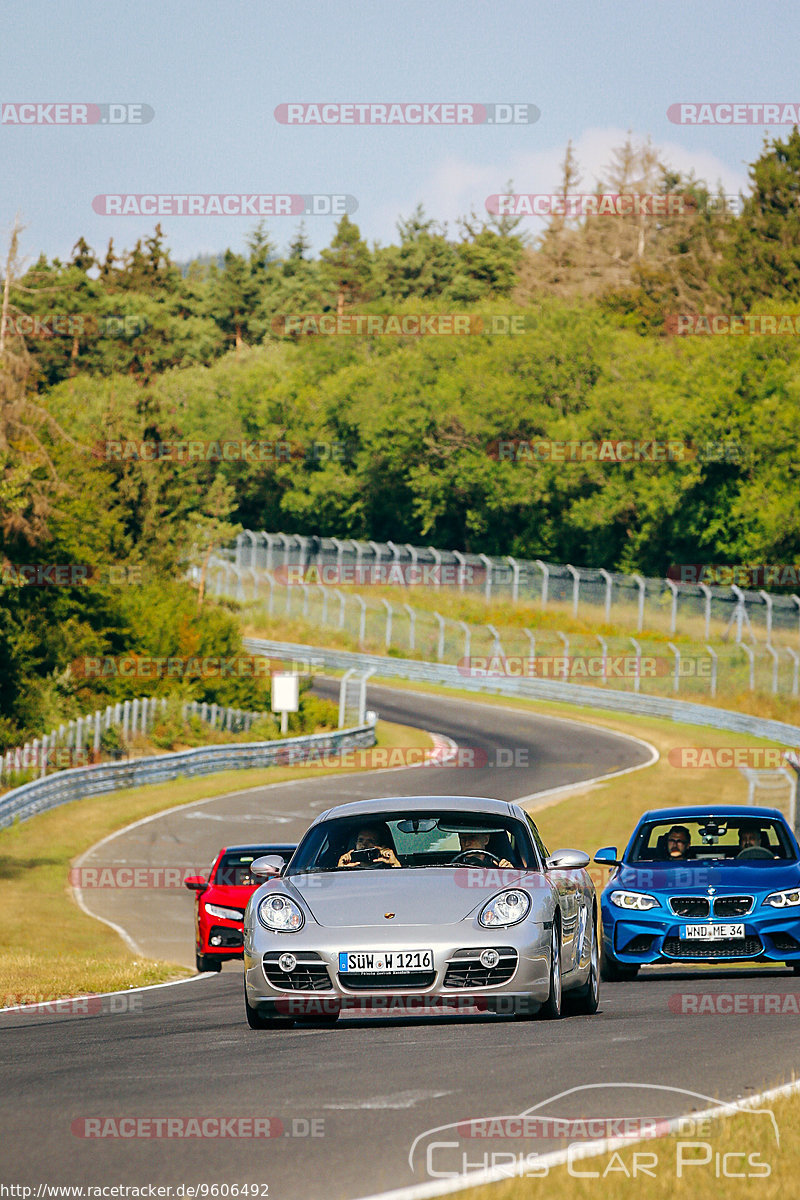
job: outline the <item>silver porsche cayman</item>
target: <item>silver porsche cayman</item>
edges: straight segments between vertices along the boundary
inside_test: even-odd
[[[566,849],[549,854],[531,817],[518,805],[493,799],[452,796],[406,797],[350,802],[323,812],[307,830],[288,865],[265,855],[249,869],[267,880],[252,894],[244,916],[245,1014],[251,1028],[262,1029],[310,1019],[332,1023],[346,1009],[373,1014],[478,1011],[557,1018],[567,1009],[590,1014],[597,1010],[599,994],[597,903],[584,852]]]

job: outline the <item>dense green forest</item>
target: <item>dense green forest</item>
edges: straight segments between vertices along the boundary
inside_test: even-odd
[[[0,378],[0,749],[108,698],[152,690],[121,680],[81,680],[70,667],[82,654],[235,654],[241,645],[234,617],[178,581],[187,563],[243,527],[386,539],[664,574],[671,562],[789,562],[800,549],[795,445],[800,367],[797,336],[673,336],[678,314],[778,314],[800,312],[800,135],[796,128],[785,141],[767,142],[751,170],[752,190],[736,214],[702,182],[667,171],[652,146],[622,146],[597,191],[682,196],[672,215],[556,217],[534,243],[520,217],[470,215],[452,235],[419,209],[398,225],[397,244],[368,247],[355,223],[343,217],[329,245],[313,258],[302,226],[282,255],[262,225],[251,232],[247,252],[176,267],[161,227],[130,251],[95,250],[79,237],[68,262],[43,258],[23,267],[24,234],[15,228],[3,273]],[[568,462],[497,454],[498,441],[678,441],[689,449],[678,461]],[[332,336],[285,322],[292,313],[343,318],[353,314],[466,314],[470,334]],[[22,582],[20,564],[71,564],[134,568],[135,586],[101,578],[90,586],[37,586]],[[192,696],[256,707],[264,703],[258,680],[204,680],[182,685]],[[564,194],[580,190],[579,167],[568,148],[563,171]],[[221,443],[196,454],[174,444]],[[245,445],[227,455],[222,443]]]

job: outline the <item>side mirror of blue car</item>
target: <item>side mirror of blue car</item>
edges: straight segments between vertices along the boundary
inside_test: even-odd
[[[613,846],[610,846],[599,849],[594,856],[594,861],[599,864],[612,866],[619,865],[620,861],[618,857],[617,847]]]

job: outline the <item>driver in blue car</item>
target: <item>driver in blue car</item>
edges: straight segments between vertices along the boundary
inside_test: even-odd
[[[668,859],[684,859],[688,857],[688,851],[691,839],[691,836],[688,829],[681,825],[671,827],[666,836],[666,850]]]
[[[498,858],[487,849],[491,836],[489,832],[471,832],[469,833],[459,833],[461,852],[457,857],[469,863],[470,859],[478,865],[484,866],[490,863],[501,868],[512,868],[512,863],[506,858]]]
[[[390,831],[386,825],[381,823],[373,826],[363,826],[358,831],[353,848],[340,857],[337,866],[342,868],[373,866],[386,867],[400,867],[401,865],[391,845],[392,840]]]

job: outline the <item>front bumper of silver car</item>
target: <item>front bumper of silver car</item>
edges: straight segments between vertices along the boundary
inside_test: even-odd
[[[373,1011],[408,1008],[408,1012],[474,1008],[509,1012],[510,997],[535,1009],[549,997],[550,924],[523,921],[516,927],[487,930],[470,921],[434,930],[416,925],[393,928],[390,932],[374,926],[334,930],[313,925],[296,935],[270,935],[260,930],[244,947],[245,991],[250,1005],[291,1016],[344,1010]],[[340,970],[342,954],[374,954],[400,949],[432,952],[432,965],[392,974],[380,970],[356,974]]]

